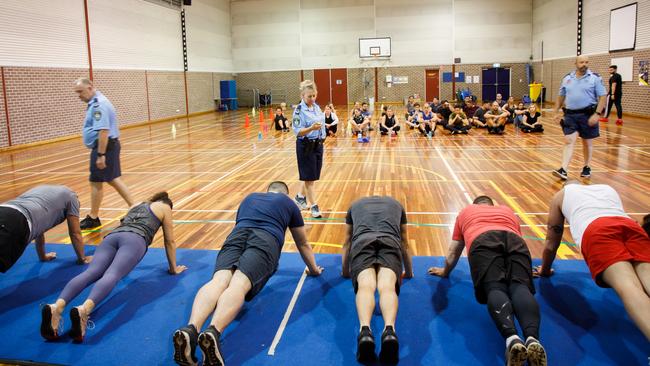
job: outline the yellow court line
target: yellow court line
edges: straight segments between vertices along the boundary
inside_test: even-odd
[[[99,230],[112,223],[122,218],[122,216],[116,218],[110,219],[103,224],[98,227],[94,228],[90,230],[82,230],[82,237],[85,237],[90,234],[98,232],[97,230]],[[67,239],[63,239],[59,241],[59,243],[66,244],[71,244],[71,240],[68,236]]]
[[[311,246],[324,246],[328,247],[339,248],[339,249],[343,247],[343,245],[339,244],[330,243],[320,242],[309,242]],[[293,241],[287,241],[284,243],[290,244],[294,244],[295,246],[295,242]]]
[[[529,217],[517,202],[500,189],[500,187],[492,181],[490,181],[490,184],[508,204],[518,215],[525,224],[527,224],[536,235],[541,238],[546,238],[546,234],[538,227],[537,227],[535,222]],[[565,244],[561,244],[557,252],[558,257],[562,259],[567,259],[568,255],[572,255],[573,253]]]

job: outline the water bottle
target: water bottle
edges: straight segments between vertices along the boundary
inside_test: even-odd
[[[263,136],[261,131],[259,131],[258,134],[258,140],[262,140],[262,136]]]

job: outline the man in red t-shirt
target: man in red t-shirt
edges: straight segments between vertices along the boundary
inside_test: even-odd
[[[539,330],[540,318],[539,307],[533,295],[535,291],[532,280],[532,263],[530,254],[525,242],[521,236],[520,224],[512,209],[506,206],[495,206],[491,198],[487,196],[478,196],[472,204],[461,211],[456,220],[451,243],[444,268],[433,267],[429,269],[429,274],[446,278],[455,267],[464,248],[467,248],[469,263],[477,301],[482,304],[487,304],[488,310],[499,331],[506,341],[506,362],[507,366],[522,365],[527,361],[530,366],[547,365],[546,353],[539,341]],[[518,335],[514,322],[515,315],[524,333],[525,343]]]

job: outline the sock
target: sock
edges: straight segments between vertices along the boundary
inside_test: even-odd
[[[538,342],[540,341],[535,338],[531,336],[530,336],[527,338],[525,343],[528,344],[531,342],[535,342],[540,343]]]
[[[512,335],[506,339],[506,348],[509,348],[512,342],[516,340],[520,340],[521,341],[520,337],[517,335]]]

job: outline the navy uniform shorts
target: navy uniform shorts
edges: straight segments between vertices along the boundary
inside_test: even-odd
[[[588,122],[590,115],[583,113],[578,113],[574,114],[565,114],[562,125],[564,135],[569,135],[578,132],[580,137],[584,139],[592,139],[600,136],[599,131],[599,127],[598,123],[594,126],[589,126]]]
[[[315,181],[319,180],[323,162],[323,143],[317,140],[297,139],[296,142],[296,150],[299,175],[299,181]]]
[[[91,151],[90,158],[90,176],[89,180],[92,182],[110,182],[121,176],[120,154],[121,146],[118,139],[109,139],[107,146],[105,157],[106,157],[106,168],[101,170],[97,168],[96,163],[98,150],[96,145]]]

